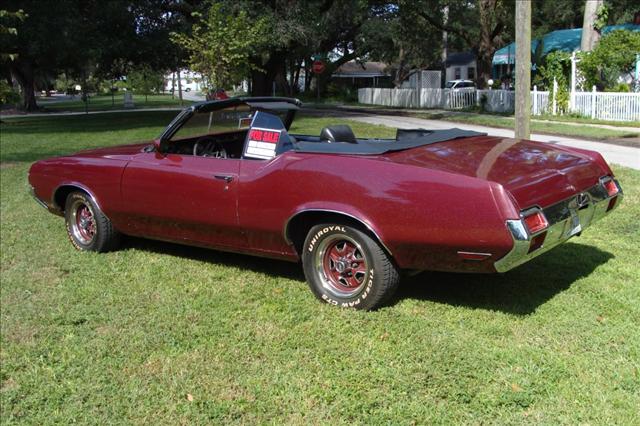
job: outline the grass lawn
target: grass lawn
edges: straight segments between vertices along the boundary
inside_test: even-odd
[[[589,117],[585,117],[579,116],[579,117],[567,115],[568,116],[560,115],[542,114],[544,115],[535,116],[531,118],[538,120],[546,120],[553,121],[566,122],[578,124],[595,124],[612,126],[617,127],[636,127],[640,128],[640,121],[614,121],[608,120],[592,119]]]
[[[31,424],[108,423],[149,424],[291,423],[432,424],[468,423],[549,424],[640,424],[640,386],[640,172],[615,167],[627,197],[617,211],[570,242],[505,275],[465,275],[425,273],[404,280],[392,304],[372,313],[336,309],[317,301],[307,288],[300,265],[130,238],[121,250],[106,254],[80,253],[71,248],[61,219],[42,210],[28,195],[26,177],[29,164],[39,158],[94,146],[109,145],[155,137],[175,112],[139,113],[9,119],[2,123],[0,147],[1,269],[0,398],[2,422]],[[351,122],[357,135],[392,136],[395,130]],[[328,119],[304,118],[293,131],[318,133]]]
[[[180,102],[177,96],[173,98],[169,95],[150,95],[145,99],[145,95],[133,94],[133,101],[136,109],[149,108],[180,107]],[[98,95],[89,97],[88,111],[103,111],[124,109],[124,92],[118,92],[112,100],[111,95]],[[60,101],[55,98],[38,98],[38,106],[43,107],[48,111],[56,112],[67,111],[78,112],[85,111],[85,104],[77,95],[77,99]],[[186,106],[194,103],[188,100],[184,100],[182,105]]]

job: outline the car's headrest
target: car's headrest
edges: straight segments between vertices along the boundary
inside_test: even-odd
[[[351,128],[347,125],[335,125],[329,126],[323,128],[320,134],[320,140],[333,143],[338,142],[357,143],[355,136]]]

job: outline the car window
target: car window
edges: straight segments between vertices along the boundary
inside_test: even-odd
[[[445,84],[445,88],[450,89],[455,85],[455,82],[450,81]]]
[[[247,130],[250,126],[252,118],[252,113],[248,105],[238,105],[240,106],[207,112],[197,112],[185,123],[181,126],[170,140],[177,140],[201,136],[221,134],[241,130]]]

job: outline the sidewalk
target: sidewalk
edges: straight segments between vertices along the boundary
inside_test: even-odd
[[[486,133],[493,136],[513,138],[515,134],[513,130],[474,125],[436,120],[430,120],[413,117],[368,114],[360,112],[361,113],[347,113],[345,118],[362,122],[406,129],[410,128],[447,129],[452,127]],[[640,149],[637,148],[565,137],[537,134],[532,134],[530,139],[543,142],[591,150],[601,153],[607,162],[621,165],[635,169],[640,171]]]
[[[508,119],[513,121],[515,118],[511,116],[488,114],[484,114],[472,112],[437,109],[413,109],[386,107],[371,105],[364,106],[360,105],[327,105],[320,104],[316,105],[307,105],[310,107],[320,109],[332,109],[345,111],[398,116],[415,116],[415,114],[424,114],[445,117],[449,120],[453,121],[455,116],[484,116],[494,118]],[[611,130],[634,132],[640,133],[640,127],[626,126],[617,126],[605,124],[591,123],[583,123],[557,120],[541,119],[531,118],[532,122],[540,123],[557,124],[580,127],[590,127]]]

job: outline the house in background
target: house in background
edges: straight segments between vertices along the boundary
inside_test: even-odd
[[[384,63],[371,61],[363,62],[349,61],[337,68],[331,76],[332,81],[342,86],[349,86],[353,88],[372,87],[390,87],[391,81],[391,75],[386,70],[388,66]]]
[[[470,52],[453,52],[447,55],[446,63],[445,64],[446,68],[445,81],[456,80],[468,80],[475,81],[477,74],[477,68],[476,57],[473,52],[469,51]]]
[[[181,90],[185,92],[195,91],[196,92],[203,90],[203,78],[201,74],[183,68],[179,73],[180,77]],[[165,90],[169,92],[178,91],[178,73],[169,73],[164,76],[165,84]]]

